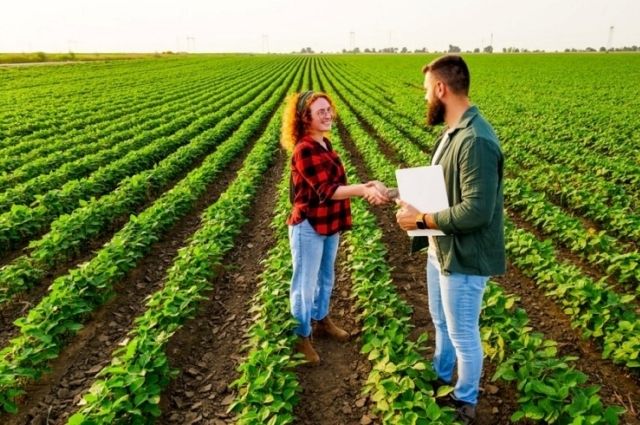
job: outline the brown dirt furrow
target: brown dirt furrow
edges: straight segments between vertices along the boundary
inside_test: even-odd
[[[243,358],[242,351],[251,317],[249,310],[252,296],[255,291],[258,277],[262,269],[261,263],[275,240],[270,226],[277,196],[276,187],[282,173],[284,154],[279,151],[277,159],[266,174],[259,193],[249,214],[251,218],[235,242],[234,248],[224,259],[222,272],[212,281],[212,289],[200,306],[197,316],[187,322],[172,338],[167,347],[170,365],[181,371],[163,393],[161,401],[162,414],[157,423],[162,424],[202,424],[206,423],[223,424],[233,421],[233,415],[225,413],[235,394],[229,388],[229,384],[237,378],[236,368]]]
[[[10,339],[17,335],[19,329],[12,323],[18,318],[26,314],[30,308],[38,304],[48,291],[49,287],[57,277],[65,274],[70,270],[85,262],[89,261],[94,255],[107,242],[128,222],[130,214],[128,213],[117,218],[98,236],[85,243],[81,252],[65,261],[58,263],[54,269],[48,271],[42,280],[36,286],[25,292],[17,294],[5,304],[0,305],[0,347],[4,347]],[[148,192],[148,199],[141,205],[134,209],[132,213],[137,215],[146,209],[162,195],[162,189]],[[182,172],[164,187],[168,188],[172,187],[191,171],[199,167],[206,156],[203,156]],[[16,252],[6,259],[8,263],[21,254],[28,253],[29,249],[24,249],[20,252]]]
[[[0,268],[8,264],[16,258],[23,254],[26,250],[29,243],[29,241],[24,241],[18,244],[17,244],[9,250],[5,252],[0,255]]]
[[[346,256],[342,243],[337,262],[338,266],[330,313],[336,324],[351,333],[352,337],[347,343],[340,343],[324,337],[313,338],[313,344],[322,361],[318,367],[300,366],[297,371],[302,390],[299,403],[294,412],[297,424],[312,425],[335,425],[358,424],[369,419],[376,422],[376,417],[367,411],[371,402],[360,394],[371,369],[370,363],[360,352],[361,342],[359,337],[360,325],[357,320],[357,310],[350,293],[351,281],[349,276]]]
[[[373,211],[383,232],[383,240],[388,250],[388,263],[392,268],[392,279],[402,297],[413,309],[412,323],[415,327],[412,333],[414,340],[421,334],[426,332],[429,336],[427,356],[431,357],[433,352],[433,339],[435,334],[428,307],[426,284],[426,253],[409,254],[409,240],[405,232],[398,227],[395,218],[395,207],[374,208]],[[481,393],[477,410],[478,417],[477,425],[485,425],[507,423],[509,418],[517,408],[517,400],[515,388],[503,382],[490,382],[496,366],[486,361],[481,382]],[[360,177],[364,181],[370,179],[366,165],[349,137],[345,128],[340,125],[340,132],[353,164],[356,168]]]
[[[77,404],[93,382],[98,371],[111,360],[111,353],[115,350],[131,328],[133,319],[144,312],[147,297],[161,287],[163,280],[179,249],[187,243],[189,237],[198,229],[200,222],[200,215],[206,207],[213,203],[235,177],[250,147],[249,145],[242,154],[232,161],[225,173],[213,181],[188,215],[180,220],[155,244],[144,258],[115,288],[115,297],[94,312],[84,328],[71,340],[60,356],[51,363],[51,372],[45,375],[37,382],[28,384],[26,388],[26,395],[20,404],[18,414],[14,416],[5,415],[0,417],[0,423],[9,425],[28,424],[63,423],[77,408]]]
[[[610,405],[623,405],[628,411],[621,422],[627,424],[640,424],[640,380],[637,375],[614,364],[610,361],[601,358],[601,350],[593,341],[582,338],[580,329],[573,329],[569,318],[551,298],[545,296],[544,291],[512,265],[508,264],[507,272],[504,276],[493,278],[509,293],[517,295],[520,299],[521,306],[525,309],[530,320],[530,325],[537,331],[544,333],[545,337],[558,342],[559,355],[570,355],[579,357],[574,366],[578,369],[589,376],[589,383],[601,386],[600,394],[605,404]],[[631,411],[636,411],[635,417]]]

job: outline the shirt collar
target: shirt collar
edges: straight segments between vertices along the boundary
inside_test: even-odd
[[[309,135],[305,135],[301,138],[301,142],[309,143],[316,147],[325,151],[323,147],[319,144]],[[324,137],[323,136],[323,141],[324,141],[327,147],[327,151],[333,151],[331,143],[328,138]]]

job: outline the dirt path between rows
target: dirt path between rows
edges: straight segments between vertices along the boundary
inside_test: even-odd
[[[340,343],[324,337],[314,338],[313,344],[321,359],[321,364],[316,367],[300,366],[297,371],[302,390],[299,403],[294,411],[298,424],[311,425],[335,425],[358,424],[376,419],[375,415],[368,412],[371,400],[362,396],[361,392],[371,369],[369,361],[360,353],[361,341],[359,337],[361,328],[357,320],[358,312],[351,296],[351,284],[344,244],[342,242],[336,263],[337,267],[336,280],[332,296],[330,314],[336,324],[352,334],[351,339],[345,343]]]
[[[170,384],[163,394],[161,404],[163,414],[157,422],[161,424],[172,424],[225,423],[232,422],[233,415],[225,413],[234,396],[228,386],[237,376],[236,367],[243,358],[241,350],[246,341],[245,334],[251,318],[249,311],[251,298],[256,289],[257,279],[262,270],[261,262],[274,242],[273,232],[269,225],[272,219],[276,198],[276,186],[280,179],[283,166],[283,153],[278,151],[277,158],[266,174],[261,184],[262,189],[250,209],[250,221],[245,225],[232,250],[223,260],[224,270],[212,283],[212,290],[201,304],[198,314],[174,335],[167,348],[171,366],[180,370],[180,374]]]

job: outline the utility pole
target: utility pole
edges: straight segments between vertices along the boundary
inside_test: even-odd
[[[351,31],[350,34],[350,41],[349,43],[350,49],[352,52],[355,48],[355,32]]]
[[[609,29],[609,33],[607,45],[607,49],[609,52],[612,48],[612,44],[614,32],[614,26],[610,26]]]
[[[195,50],[195,37],[191,36],[186,36],[186,48],[187,52],[194,52]]]

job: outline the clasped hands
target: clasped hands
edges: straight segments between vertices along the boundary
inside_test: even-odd
[[[372,205],[383,205],[393,201],[395,201],[398,207],[400,207],[396,214],[397,223],[405,231],[416,229],[416,216],[421,212],[410,204],[398,198],[398,190],[394,188],[387,188],[381,181],[369,181],[365,186],[364,198]]]
[[[391,188],[387,188],[382,182],[378,181],[370,181],[365,184],[364,193],[363,198],[373,205],[382,205],[386,204],[390,202],[398,196],[397,189]]]

